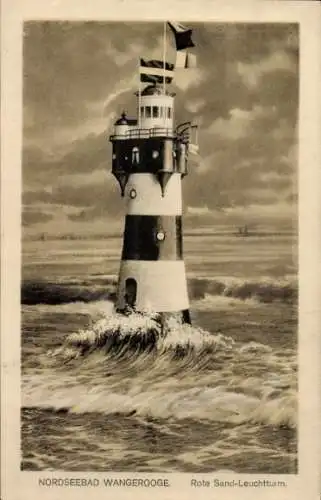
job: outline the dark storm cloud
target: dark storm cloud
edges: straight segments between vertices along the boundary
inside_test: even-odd
[[[52,215],[47,213],[42,213],[35,210],[36,211],[23,211],[22,216],[22,225],[25,226],[30,226],[34,224],[40,223],[44,223],[48,222],[52,219]]]
[[[43,203],[62,206],[88,208],[89,207],[98,207],[99,210],[104,209],[106,214],[113,215],[119,213],[119,193],[115,187],[114,182],[108,181],[106,176],[106,182],[99,184],[91,184],[79,186],[66,185],[57,187],[52,189],[52,192],[44,191],[28,191],[23,194],[23,203],[27,205],[34,203]]]
[[[56,127],[76,124],[81,120],[87,118],[87,104],[91,101],[103,100],[109,94],[115,83],[123,78],[128,63],[137,65],[135,57],[126,59],[124,63],[117,64],[117,53],[127,51],[131,44],[142,41],[142,34],[148,38],[150,48],[154,46],[156,40],[151,34],[153,30],[152,25],[135,23],[131,24],[124,24],[123,30],[119,30],[119,25],[111,23],[87,22],[49,22],[25,22],[24,37],[24,92],[26,133],[43,131],[43,128],[52,130]]]
[[[59,178],[67,174],[76,173],[90,173],[99,168],[105,168],[107,173],[110,169],[111,146],[105,133],[98,135],[90,135],[83,139],[73,141],[70,146],[71,150],[57,157],[50,155],[34,145],[25,147],[23,154],[23,173],[27,184],[28,182],[54,185]]]
[[[103,218],[107,219],[107,217],[114,216],[119,216],[123,213],[120,209],[118,200],[119,198],[119,194],[117,194],[117,200],[114,199],[114,203],[112,203],[112,200],[108,200],[104,197],[102,202],[90,208],[81,210],[75,214],[69,214],[68,217],[71,221],[84,222],[91,221],[97,218]],[[111,210],[111,206],[117,209],[115,210]]]
[[[162,25],[150,23],[129,23],[125,24],[88,22],[27,22],[25,26],[24,49],[24,139],[23,162],[24,203],[31,208],[36,203],[76,208],[66,216],[72,221],[89,221],[105,215],[117,216],[122,208],[118,186],[110,174],[111,148],[108,138],[113,120],[125,108],[131,114],[135,112],[135,105],[133,77],[139,56],[154,57],[161,42]],[[296,26],[277,24],[195,24],[193,34],[198,60],[198,78],[185,87],[176,88],[175,110],[177,122],[196,118],[200,123],[200,160],[190,157],[190,175],[183,181],[186,206],[203,207],[218,211],[228,207],[272,204],[285,201],[289,204],[296,201],[291,192],[296,165],[296,159],[288,160],[290,150],[296,143],[298,92],[298,34]],[[97,181],[96,174],[106,170],[106,180]]]
[[[297,29],[294,25],[240,24],[225,25],[210,25],[195,30],[196,43],[201,47],[198,51],[198,60],[206,76],[200,86],[189,93],[189,97],[203,95],[206,99],[206,106],[204,103],[204,117],[206,123],[219,116],[226,117],[230,109],[237,107],[249,109],[257,103],[278,104],[281,115],[284,106],[296,110],[297,96],[297,80],[298,58],[297,45],[292,46],[297,40]],[[237,67],[247,68],[249,72],[260,71],[263,62],[266,66],[270,59],[270,71],[263,72],[259,87],[249,87],[242,78]],[[277,70],[273,72],[273,57],[278,51],[285,54],[287,67],[283,70],[282,61],[276,66]],[[292,44],[288,41],[292,36]],[[186,95],[181,98],[186,101]],[[288,63],[292,65],[291,70]]]

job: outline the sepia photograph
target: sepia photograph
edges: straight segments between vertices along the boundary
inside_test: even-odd
[[[22,45],[23,71],[21,302],[21,471],[168,472],[205,473],[219,471],[235,473],[297,474],[297,454],[298,336],[298,194],[299,24],[262,22],[183,22],[169,19],[163,22],[118,22],[55,20],[25,20]]]

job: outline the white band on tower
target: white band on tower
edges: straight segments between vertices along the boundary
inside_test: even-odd
[[[181,175],[177,173],[172,174],[168,182],[164,196],[162,196],[158,180],[152,173],[137,173],[131,175],[127,184],[125,194],[127,201],[127,214],[134,215],[181,215],[182,213]]]
[[[161,314],[163,319],[167,314],[179,316],[183,322],[190,322],[187,287],[182,245],[182,198],[181,179],[187,172],[187,157],[186,136],[173,133],[173,94],[162,94],[162,89],[154,85],[145,88],[139,97],[141,128],[137,128],[137,123],[123,115],[115,124],[115,134],[111,138],[113,145],[113,172],[120,185],[122,194],[126,199],[126,212],[123,245],[116,304],[117,310],[125,312],[129,310],[149,311]]]

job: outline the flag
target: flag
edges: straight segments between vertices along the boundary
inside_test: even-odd
[[[142,73],[140,77],[140,81],[143,83],[149,83],[160,84],[164,83],[164,77],[162,76],[157,75],[153,74],[154,75],[149,75]],[[172,81],[172,77],[165,77],[165,82],[166,84],[170,84]]]
[[[175,68],[178,69],[184,68],[185,69],[191,69],[196,68],[196,55],[190,53],[186,51],[177,51],[176,56],[176,61]]]
[[[141,57],[140,62],[141,67],[150,68],[164,69],[164,62],[160,60],[149,60],[147,61],[142,58]],[[165,70],[172,71],[173,71],[174,67],[174,64],[166,62],[165,63]]]
[[[165,62],[165,69],[163,61],[157,60],[151,60],[147,61],[141,58],[140,61],[140,82],[163,83],[165,77],[165,83],[171,83],[174,75],[173,71],[174,69],[174,64]]]
[[[187,53],[186,54],[185,68],[191,69],[196,68],[196,60],[197,62],[196,56],[195,54]]]
[[[186,60],[187,56],[186,52],[183,52],[177,51],[176,56],[176,61],[175,68],[178,69],[185,68],[186,64]]]
[[[187,28],[182,25],[178,23],[172,23],[168,22],[168,24],[173,33],[175,37],[176,47],[177,51],[182,50],[188,47],[193,47],[195,46],[191,38],[192,34],[192,30]]]

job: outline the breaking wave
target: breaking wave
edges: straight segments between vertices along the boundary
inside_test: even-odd
[[[163,390],[157,392],[153,389],[136,392],[132,391],[126,394],[121,394],[101,385],[90,391],[85,387],[79,385],[74,387],[58,388],[51,393],[43,387],[38,391],[34,390],[32,396],[27,394],[24,398],[24,408],[41,408],[57,412],[84,413],[100,413],[108,415],[120,415],[159,419],[175,418],[175,420],[192,419],[190,420],[223,422],[236,425],[247,423],[267,425],[278,427],[297,428],[297,412],[296,395],[290,392],[277,399],[262,399],[244,394],[227,391],[222,387],[192,388],[170,392]]]
[[[126,316],[121,314],[113,313],[108,315],[104,315],[89,328],[68,335],[63,345],[54,351],[48,353],[52,357],[62,356],[66,361],[90,354],[98,349],[105,352],[118,357],[125,357],[128,353],[131,363],[135,354],[148,353],[152,352],[157,354],[157,359],[168,354],[171,358],[182,359],[192,355],[191,361],[196,362],[198,367],[205,354],[213,353],[220,349],[228,350],[232,347],[234,340],[221,334],[213,335],[197,327],[180,323],[174,318],[170,318],[164,328],[156,315],[135,313]]]
[[[254,342],[242,344],[227,336],[220,334],[211,334],[199,328],[180,324],[173,319],[168,323],[165,333],[156,316],[145,314],[132,314],[128,316],[111,314],[101,318],[90,327],[69,335],[61,346],[48,352],[48,367],[35,378],[31,375],[24,376],[23,403],[24,408],[34,407],[60,412],[118,414],[140,418],[167,419],[174,418],[178,420],[190,419],[229,423],[239,425],[246,422],[282,427],[295,428],[297,415],[295,377],[289,359],[275,354],[270,346]],[[272,366],[274,377],[265,369]]]
[[[253,280],[237,278],[220,277],[216,278],[189,278],[188,283],[189,293],[191,300],[200,300],[210,296],[220,296],[232,299],[247,301],[252,299],[261,303],[269,303],[277,301],[287,303],[293,303],[297,301],[298,291],[296,279],[290,276],[282,279],[263,278],[259,280]],[[116,277],[95,277],[86,281],[76,279],[60,283],[24,281],[21,290],[21,302],[26,305],[45,304],[53,305],[79,301],[86,303],[99,300],[114,300],[116,291]]]
[[[202,299],[207,295],[222,296],[230,298],[245,300],[254,299],[263,303],[268,303],[276,301],[285,302],[294,302],[297,298],[297,285],[296,280],[291,277],[287,277],[283,279],[265,278],[252,280],[239,278],[232,278],[225,277],[221,278],[210,279],[206,278],[193,278],[191,281],[191,294],[194,299]]]

